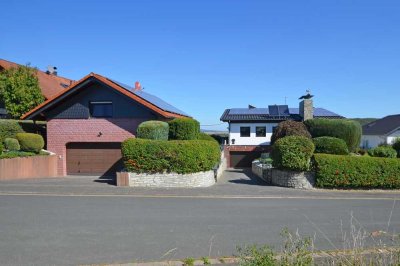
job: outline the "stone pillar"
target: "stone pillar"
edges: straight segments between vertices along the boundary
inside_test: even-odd
[[[299,111],[299,115],[302,117],[303,121],[311,119],[313,119],[314,112],[313,105],[313,100],[311,99],[304,99],[304,100],[300,102]]]

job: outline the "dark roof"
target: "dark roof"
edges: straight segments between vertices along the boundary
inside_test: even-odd
[[[190,116],[189,115],[177,108],[173,106],[161,99],[156,96],[153,95],[142,90],[136,90],[132,87],[122,83],[112,80],[111,81],[113,82],[124,88],[130,92],[133,93],[147,101],[157,106],[163,110],[166,111],[186,116]]]
[[[185,117],[189,117],[185,113],[163,101],[157,97],[142,91],[131,91],[130,87],[126,85],[123,85],[103,76],[94,73],[90,73],[90,74],[86,76],[50,99],[44,102],[28,112],[21,117],[23,119],[33,119],[44,111],[59,103],[61,101],[76,91],[80,89],[88,82],[95,80],[99,81],[105,84],[119,92],[124,95],[132,99],[147,107],[157,113],[163,117],[168,118]]]
[[[369,123],[363,126],[363,135],[385,135],[390,133],[399,128],[400,128],[400,114],[396,114],[398,115],[390,115],[378,120]]]
[[[234,108],[230,109],[226,109],[219,120],[226,122],[231,121],[256,121],[265,122],[272,121],[295,120],[301,120],[299,113],[299,108],[289,108],[289,115],[270,115],[269,108]],[[330,111],[323,108],[314,108],[314,118],[345,118],[340,115]]]

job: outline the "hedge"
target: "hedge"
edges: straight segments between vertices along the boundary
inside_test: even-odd
[[[382,157],[391,158],[395,158],[397,157],[397,153],[395,149],[394,149],[390,146],[379,146],[372,149],[368,150],[368,154],[373,157]]]
[[[145,139],[164,140],[168,140],[169,128],[168,123],[161,121],[154,120],[150,120],[142,123],[138,126],[137,133],[137,137],[140,138]]]
[[[44,141],[42,136],[37,134],[29,133],[18,133],[17,132],[16,137],[19,142],[22,151],[39,153],[44,146]]]
[[[198,140],[202,140],[213,141],[217,143],[218,144],[219,144],[217,140],[213,137],[205,133],[201,132],[200,132],[198,136]]]
[[[12,151],[18,151],[20,150],[20,146],[18,140],[13,138],[6,138],[4,141],[4,145],[7,150]]]
[[[314,138],[313,140],[315,147],[315,153],[335,154],[338,155],[348,155],[349,153],[347,146],[345,141],[341,139],[333,137],[317,137],[319,138]]]
[[[366,156],[350,156],[338,155],[316,154],[314,156],[314,162],[316,173],[316,186],[323,188],[391,188],[389,189],[400,188],[400,159],[370,157]]]
[[[392,146],[397,152],[397,156],[400,157],[400,138],[396,138],[396,139],[392,145]]]
[[[0,140],[0,156],[2,153],[4,148],[2,143]]]
[[[176,118],[168,122],[169,126],[169,139],[174,140],[193,140],[197,139],[200,132],[200,126],[199,122],[193,119],[189,118]]]
[[[346,143],[350,152],[356,151],[360,144],[362,131],[360,123],[351,120],[341,119],[312,119],[304,121],[304,123],[308,129],[314,139],[315,138],[325,136],[334,137],[338,138],[343,139]]]
[[[288,136],[302,136],[307,138],[311,138],[311,136],[304,124],[302,122],[298,122],[289,120],[281,122],[280,122],[275,129],[271,137],[271,144],[273,144],[279,139]]]
[[[219,162],[220,156],[220,152],[219,145],[215,142],[202,140],[170,141],[155,140],[137,139],[132,138],[122,142],[122,154],[124,163],[127,171],[138,173],[152,173],[175,172],[181,174],[212,170],[215,165]]]
[[[313,154],[314,150],[314,146],[313,142],[309,139],[305,137],[299,136],[289,136],[277,140],[272,147],[271,157],[273,161],[273,166],[278,168],[292,170],[301,171],[305,171],[309,170],[310,166],[310,160]]]
[[[22,133],[24,132],[22,128],[17,120],[0,120],[0,140],[3,140],[7,138],[15,138],[16,134],[18,133]]]

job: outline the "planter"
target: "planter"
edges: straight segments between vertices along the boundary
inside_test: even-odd
[[[57,156],[53,154],[54,155],[43,155],[24,157],[19,157],[7,159],[0,159],[0,180],[26,179],[35,178],[53,177],[57,176]]]
[[[252,164],[252,172],[266,182],[267,184],[272,185],[295,188],[304,189],[312,189],[315,184],[315,173],[313,172],[292,171],[266,167],[266,166],[262,164],[258,161],[254,161]]]

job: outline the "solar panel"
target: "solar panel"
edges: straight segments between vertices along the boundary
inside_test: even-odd
[[[288,106],[286,105],[268,105],[269,113],[271,116],[288,116],[290,115]]]
[[[257,114],[268,115],[268,109],[266,108],[250,108],[252,109],[246,108],[231,108],[229,112],[230,115],[241,115],[252,114],[250,115]]]

